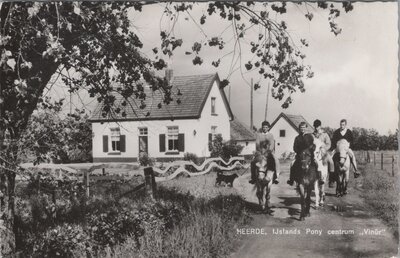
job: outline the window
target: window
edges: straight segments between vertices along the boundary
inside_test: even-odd
[[[111,143],[112,151],[121,151],[121,146],[120,137],[121,139],[120,128],[118,127],[114,128],[110,128],[111,134]]]
[[[147,127],[143,127],[145,128],[139,128],[139,135],[142,136],[147,136],[148,135],[148,131]]]
[[[177,151],[179,150],[178,147],[179,131],[178,126],[174,126],[172,127],[168,127],[167,142],[169,152],[170,151]]]
[[[284,130],[280,130],[280,137],[285,137],[286,135],[286,131]]]
[[[213,97],[211,99],[211,114],[216,114],[216,99],[217,98]]]
[[[212,140],[216,138],[215,137],[217,134],[217,126],[211,126],[211,130]]]

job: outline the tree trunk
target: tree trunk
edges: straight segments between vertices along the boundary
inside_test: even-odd
[[[10,166],[10,164],[1,160],[0,163],[3,168],[0,168],[0,251],[0,258],[14,253],[15,249],[15,235],[13,230],[14,226],[15,204],[14,205],[15,197],[15,173],[10,170],[16,169]],[[3,147],[4,141],[4,132],[3,129],[0,133],[0,149],[1,157],[13,164],[15,162],[10,159],[6,159],[11,155],[3,155],[8,152],[6,152]]]

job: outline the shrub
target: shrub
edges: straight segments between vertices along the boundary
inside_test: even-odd
[[[87,252],[91,252],[90,238],[85,232],[82,227],[78,225],[68,224],[63,224],[47,230],[40,238],[37,242],[34,247],[34,257],[80,257]]]
[[[221,135],[215,135],[215,136],[211,143],[210,144],[209,148],[211,153],[211,157],[222,157],[223,139]]]
[[[240,154],[244,147],[240,145],[239,145],[234,141],[228,141],[223,144],[222,153],[222,158],[227,161],[228,160],[232,157],[236,157]]]
[[[199,159],[196,154],[192,153],[185,153],[184,156],[184,160],[188,161],[192,161],[194,164],[199,165]],[[194,167],[190,165],[186,165],[185,168],[187,171],[192,172],[197,172],[197,171]]]
[[[211,157],[220,157],[227,161],[232,157],[238,156],[240,154],[244,147],[240,145],[239,145],[234,141],[229,141],[223,142],[223,139],[221,135],[215,135],[215,136],[210,147],[211,147]]]
[[[153,166],[154,164],[154,160],[151,158],[149,156],[146,152],[140,152],[139,157],[139,162],[141,166]]]
[[[138,214],[131,213],[125,210],[121,210],[118,206],[114,205],[110,205],[107,210],[100,209],[96,211],[92,214],[88,216],[88,223],[90,230],[90,234],[98,246],[114,245],[125,240],[129,233],[136,237],[143,235],[143,229],[140,224],[140,220]]]
[[[171,192],[165,192],[168,199],[173,199],[180,200],[186,204],[185,216],[180,219],[178,224],[171,230],[165,231],[158,229],[146,231],[144,235],[139,238],[139,246],[133,238],[129,238],[123,243],[112,248],[106,248],[105,252],[100,255],[100,257],[108,257],[119,258],[130,257],[134,252],[137,257],[223,257],[231,253],[238,239],[236,233],[236,228],[240,225],[247,222],[248,217],[245,207],[245,202],[238,196],[219,196],[209,201],[202,199],[193,199],[186,195],[178,194]]]
[[[295,157],[295,153],[293,152],[287,151],[283,153],[282,152],[281,159],[286,160],[293,160]]]

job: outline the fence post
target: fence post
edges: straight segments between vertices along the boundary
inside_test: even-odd
[[[370,157],[369,151],[367,151],[367,163],[370,163],[371,162]]]
[[[374,150],[374,166],[376,166],[376,154]]]
[[[41,186],[40,179],[41,181],[41,176],[39,173],[37,179],[38,177],[38,185],[37,192],[39,195],[41,190]]]
[[[384,155],[382,151],[381,156],[381,170],[383,170],[383,157]]]
[[[102,175],[105,176],[106,172],[104,166],[102,169]]]
[[[146,194],[151,196],[152,199],[156,198],[156,184],[155,179],[154,172],[152,167],[146,167],[145,169],[144,167],[145,182]]]
[[[394,178],[394,166],[395,160],[394,155],[392,155],[392,175]]]
[[[89,198],[90,196],[90,183],[89,172],[86,170],[85,169],[83,176],[85,177],[83,178],[86,192],[85,196],[87,197],[85,198]]]

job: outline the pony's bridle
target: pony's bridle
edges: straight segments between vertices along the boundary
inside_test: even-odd
[[[339,161],[339,165],[341,162],[340,161],[343,160],[344,160],[342,164],[346,164],[345,163],[347,160],[349,156],[347,150],[345,154],[346,155],[340,155],[343,153],[339,153]]]
[[[265,159],[263,159],[255,165],[258,167],[258,171],[259,177],[260,179],[260,174],[263,174],[262,178],[265,178],[267,174],[267,169],[266,167],[267,163]]]
[[[312,154],[307,152],[307,150],[304,150],[302,154],[301,164],[302,168],[303,169],[307,170],[310,166],[313,160]],[[309,157],[310,157],[309,161],[307,162],[306,158]]]

